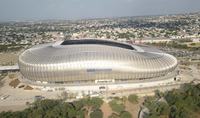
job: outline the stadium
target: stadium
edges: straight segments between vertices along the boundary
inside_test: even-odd
[[[92,39],[81,39],[77,40],[70,40],[60,41],[53,43],[43,44],[35,46],[23,52],[19,57],[19,67],[24,81],[28,82],[35,86],[46,87],[48,86],[49,88],[54,89],[61,86],[65,89],[80,90],[98,90],[106,87],[102,87],[102,85],[109,85],[110,89],[119,89],[119,86],[127,88],[129,87],[150,86],[158,85],[168,83],[174,80],[177,74],[176,70],[177,64],[177,59],[174,57],[155,48],[144,45],[129,44],[115,41],[108,40]]]

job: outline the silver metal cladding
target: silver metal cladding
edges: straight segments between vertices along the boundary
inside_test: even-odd
[[[71,40],[60,42],[60,43],[40,45],[33,47],[23,52],[19,57],[19,63],[20,71],[25,78],[34,81],[43,81],[51,83],[62,82],[66,82],[83,81],[83,82],[99,80],[121,80],[119,81],[128,80],[132,80],[149,79],[157,77],[163,76],[175,70],[177,63],[176,58],[171,55],[162,52],[156,49],[147,46],[133,45],[112,41],[104,40],[98,40],[86,39],[84,40]]]

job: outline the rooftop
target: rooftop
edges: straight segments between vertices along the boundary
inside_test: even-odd
[[[120,43],[112,41],[104,40],[89,39],[86,39],[82,40],[66,40],[61,43],[61,45],[87,45],[91,44],[95,45],[93,44],[97,45],[101,45],[112,46],[122,48],[131,50],[135,50],[132,46],[128,44]]]

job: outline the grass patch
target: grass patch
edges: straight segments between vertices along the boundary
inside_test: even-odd
[[[128,96],[129,103],[130,102],[134,104],[137,104],[138,102],[138,96],[134,94],[132,94]]]
[[[111,101],[110,100],[109,104],[113,111],[114,111],[118,113],[119,113],[125,110],[125,107],[121,101],[115,99]]]

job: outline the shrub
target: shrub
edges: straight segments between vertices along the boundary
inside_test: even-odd
[[[134,103],[138,103],[138,96],[134,94],[131,95],[130,96],[129,94],[128,99],[130,102],[136,104]]]
[[[109,102],[109,104],[113,111],[114,111],[118,113],[122,112],[123,110],[124,112],[125,106],[123,104],[116,100],[111,100],[113,101]]]
[[[90,112],[90,118],[103,118],[103,112],[99,109],[94,110],[91,114]]]
[[[125,111],[123,111],[122,113],[121,111],[120,118],[132,118],[132,116],[129,112]]]

